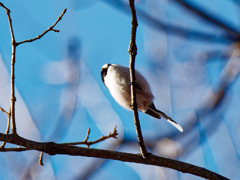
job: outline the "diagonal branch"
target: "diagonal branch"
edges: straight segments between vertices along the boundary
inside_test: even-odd
[[[225,22],[220,19],[217,17],[216,17],[202,8],[199,7],[189,2],[190,1],[186,2],[185,0],[173,0],[176,2],[180,4],[187,9],[193,12],[198,15],[202,18],[222,28],[232,33],[238,37],[238,38],[240,37],[240,33],[236,28],[232,27]]]
[[[131,89],[131,105],[133,109],[134,122],[137,134],[138,141],[142,155],[145,158],[148,152],[147,152],[142,135],[139,119],[138,114],[138,108],[136,100],[135,87],[135,67],[134,69],[135,63],[135,59],[137,52],[136,39],[136,35],[137,25],[138,27],[136,12],[134,4],[134,0],[129,0],[129,4],[131,11],[132,17],[132,21],[131,36],[130,43],[128,51],[130,56],[130,71]]]
[[[0,106],[0,110],[6,114],[7,114],[8,117],[9,115],[10,114],[6,111],[1,107]]]
[[[153,28],[160,31],[167,31],[168,34],[176,36],[182,38],[187,38],[210,43],[227,43],[238,42],[240,38],[239,36],[230,36],[230,34],[223,34],[223,32],[220,36],[216,34],[212,33],[204,32],[196,30],[190,29],[175,25],[167,23],[156,18],[152,16],[140,9],[137,9],[138,18],[144,23]],[[128,4],[120,0],[114,0],[116,1],[108,0],[102,0],[115,8],[123,12],[128,14],[130,13]]]
[[[50,31],[59,32],[61,31],[54,29],[53,29],[56,25],[62,18],[62,17],[66,12],[67,8],[65,8],[62,13],[58,18],[56,22],[45,31],[43,33],[32,39],[25,40],[20,42],[16,43],[16,45],[22,44],[28,42],[32,42],[36,40],[41,38],[43,36]]]
[[[179,161],[161,157],[150,154],[148,154],[148,158],[143,158],[142,155],[119,152],[107,150],[103,150],[97,149],[87,148],[58,144],[51,142],[46,142],[44,143],[32,141],[21,137],[16,134],[6,134],[0,133],[0,141],[5,141],[9,143],[18,145],[33,150],[41,151],[50,155],[57,155],[55,154],[64,155],[79,156],[92,157],[109,159],[121,161],[126,162],[135,162],[133,163],[152,165],[174,169],[181,172],[186,173],[192,174],[206,179],[223,180],[228,180],[228,179],[218,174],[203,168],[193,165]]]

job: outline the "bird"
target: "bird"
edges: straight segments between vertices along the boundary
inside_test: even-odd
[[[110,93],[117,103],[127,110],[132,110],[131,102],[130,75],[130,70],[128,67],[122,66],[118,64],[112,64],[106,63],[108,64],[103,65],[101,69],[101,77],[104,85],[109,89]],[[148,83],[146,79],[141,75],[139,71],[135,70],[135,87],[136,99],[139,112],[140,111],[158,119],[164,118],[170,123],[174,126],[180,131],[183,132],[183,128],[171,118],[168,116],[163,112],[159,110],[157,110],[153,102],[154,97],[151,91]]]

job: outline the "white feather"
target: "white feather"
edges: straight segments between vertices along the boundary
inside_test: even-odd
[[[116,64],[105,64],[102,68],[102,75],[103,81],[106,86],[109,90],[112,96],[116,101],[119,104],[126,109],[131,110],[131,100],[130,79],[130,71],[128,67],[121,66]],[[153,104],[153,99],[154,97],[146,80],[136,69],[135,71],[135,75],[136,81],[135,79],[136,88],[135,86],[136,97],[138,108],[138,110],[143,112],[145,113],[149,110],[161,116],[167,120],[170,123],[176,127],[179,131],[183,132],[183,128],[173,120],[164,113],[156,109],[155,108]],[[151,114],[149,114],[157,118],[159,117],[157,117]]]
[[[179,131],[183,132],[183,128],[178,124],[174,122],[170,119],[167,119],[167,121],[177,128]]]
[[[174,126],[180,131],[183,132],[183,128],[177,123],[164,113],[158,110],[154,110],[153,108],[149,108],[149,109],[158,114],[162,117],[164,118],[170,123]]]

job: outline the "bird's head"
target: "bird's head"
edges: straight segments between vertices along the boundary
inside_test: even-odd
[[[106,86],[104,79],[107,74],[107,73],[109,66],[110,66],[112,65],[108,63],[104,65],[103,66],[101,69],[101,77],[104,84]]]

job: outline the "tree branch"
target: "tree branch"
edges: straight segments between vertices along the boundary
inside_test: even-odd
[[[232,27],[217,17],[214,16],[202,8],[199,7],[191,3],[184,0],[173,0],[176,2],[180,4],[187,9],[193,12],[202,18],[228,31],[232,33],[238,37],[238,40],[240,37],[240,33],[236,28]]]
[[[39,158],[39,164],[42,166],[44,166],[43,161],[43,152],[41,152]]]
[[[131,36],[130,43],[128,51],[130,56],[130,68],[131,92],[131,105],[133,109],[134,122],[136,130],[138,141],[142,155],[145,158],[148,152],[147,152],[142,135],[139,119],[138,114],[138,108],[136,100],[135,87],[135,67],[134,69],[135,63],[135,59],[137,52],[136,40],[136,35],[137,25],[138,27],[136,12],[134,4],[134,0],[129,0],[129,4],[131,11],[132,17],[132,21]]]
[[[33,150],[31,149],[18,147],[16,148],[8,148],[0,147],[0,152],[20,152],[24,151]]]
[[[81,156],[101,158],[116,160],[126,162],[132,162],[142,164],[152,165],[174,169],[181,172],[186,173],[192,174],[203,178],[210,179],[227,180],[227,178],[206,169],[193,165],[179,161],[166,158],[160,157],[150,154],[149,154],[147,158],[143,158],[140,154],[133,154],[113,151],[96,149],[71,146],[64,145],[51,142],[44,142],[46,143],[37,142],[25,139],[16,134],[4,134],[0,133],[0,141],[4,141],[9,143],[18,145],[33,150],[41,151],[50,155],[55,155],[57,154],[62,155]]]
[[[84,141],[80,142],[66,143],[61,143],[64,145],[83,145],[81,144],[87,145],[88,149],[89,147],[89,146],[103,141],[110,138],[117,138],[118,133],[117,132],[116,128],[118,127],[116,125],[113,132],[114,133],[111,133],[109,132],[108,136],[103,136],[98,139],[94,141],[87,141],[89,137],[90,132],[90,128],[88,129],[86,139]]]
[[[9,109],[9,112],[4,111],[6,110],[3,111],[7,114],[8,118],[7,127],[5,133],[5,134],[9,134],[9,130],[11,121],[11,106]],[[3,142],[1,146],[0,147],[0,148],[4,148],[6,144],[6,142]]]
[[[0,110],[9,116],[9,113],[6,111],[1,107],[0,106]]]
[[[12,127],[12,133],[16,134],[16,130],[15,115],[15,100],[16,102],[15,93],[15,81],[14,83],[15,77],[15,57],[16,47],[16,43],[13,31],[12,25],[12,21],[10,15],[10,10],[6,7],[0,2],[0,6],[2,6],[5,10],[8,18],[10,29],[12,40],[11,45],[12,43],[12,51],[11,68],[11,99],[10,97],[11,105],[11,111]]]
[[[62,13],[58,18],[56,22],[45,31],[43,33],[32,39],[25,40],[20,42],[16,43],[16,45],[22,44],[28,42],[32,42],[38,39],[39,39],[47,33],[47,32],[52,31],[57,32],[61,32],[58,30],[53,29],[56,25],[62,18],[62,17],[66,12],[67,8],[65,8]]]
[[[0,6],[2,6],[5,10],[8,18],[10,29],[12,40],[11,45],[12,43],[12,50],[11,69],[11,99],[10,97],[11,104],[10,106],[11,110],[9,113],[11,117],[12,123],[12,132],[13,134],[17,134],[16,128],[15,115],[15,103],[16,99],[15,94],[15,61],[16,47],[20,44],[22,44],[26,42],[31,42],[41,38],[44,35],[48,32],[50,31],[59,32],[59,30],[57,30],[53,29],[57,23],[61,20],[62,17],[65,13],[67,9],[64,9],[64,10],[60,16],[58,18],[56,22],[40,35],[33,39],[31,39],[23,41],[17,43],[15,40],[15,39],[12,26],[12,20],[10,14],[10,10],[6,7],[0,1]],[[1,110],[4,112],[2,108]],[[5,145],[4,143],[3,147]]]

